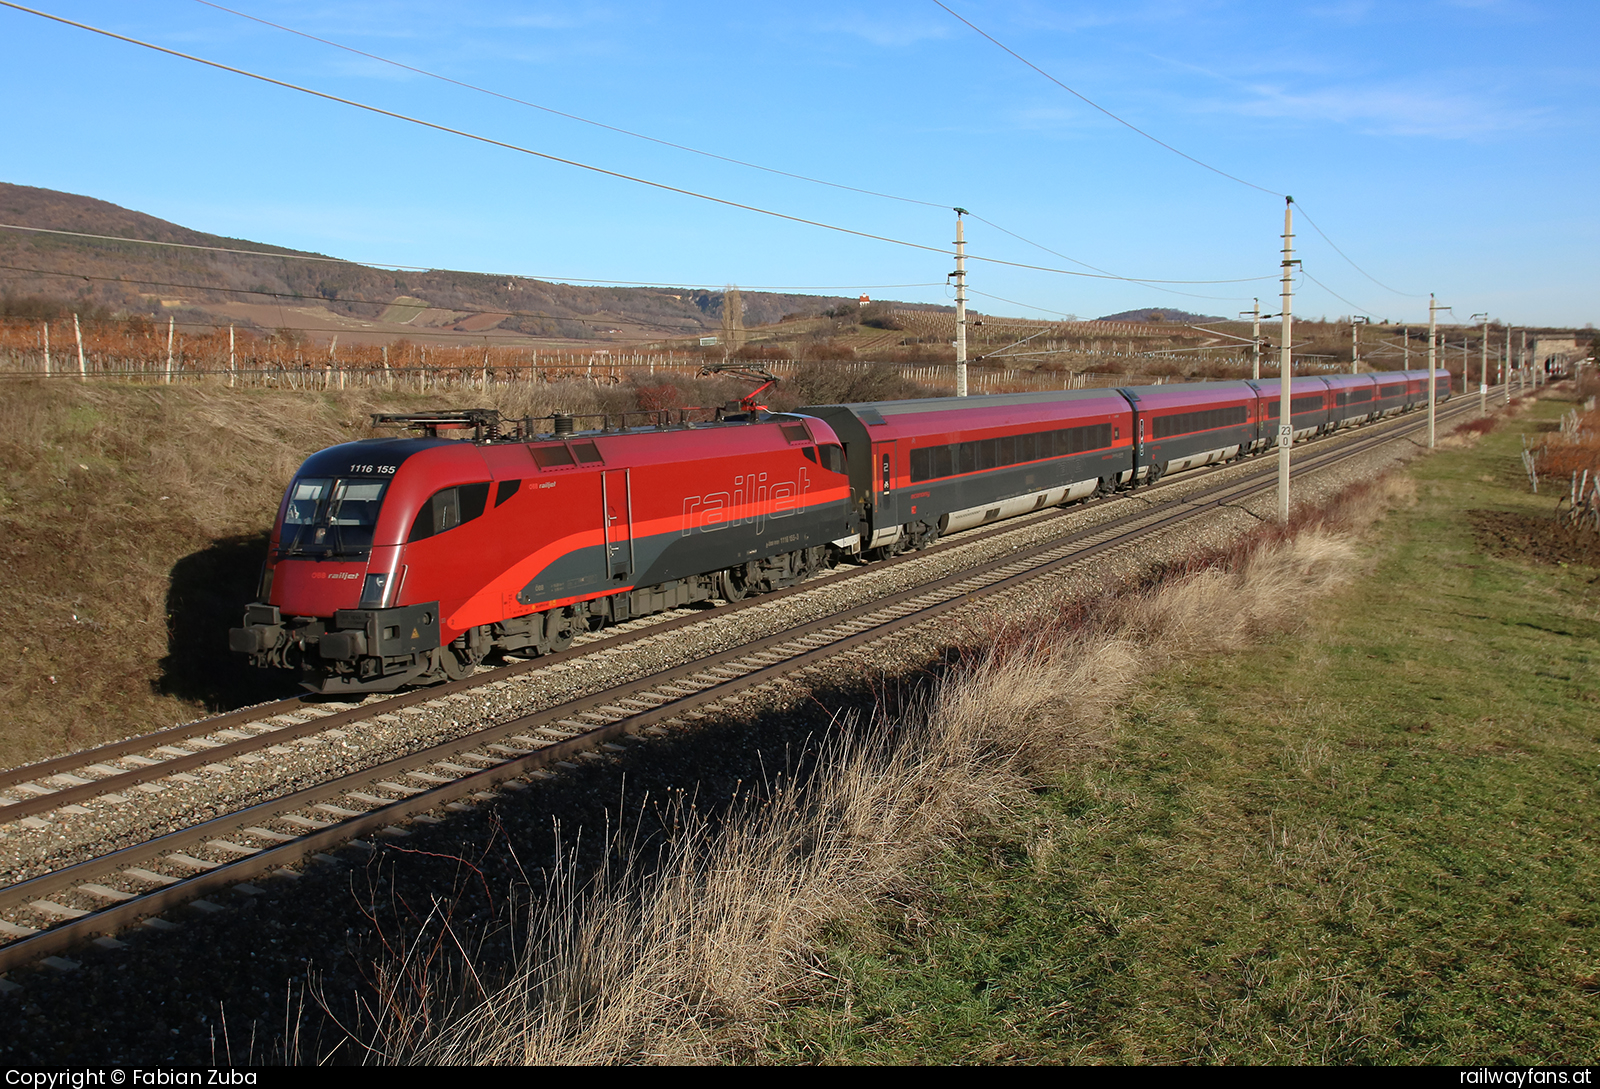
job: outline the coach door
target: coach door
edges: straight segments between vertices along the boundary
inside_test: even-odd
[[[602,476],[602,523],[608,579],[626,578],[635,570],[632,522],[631,481],[630,469],[604,470]]]

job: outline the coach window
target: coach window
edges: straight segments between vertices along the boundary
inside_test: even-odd
[[[408,536],[408,544],[434,536],[471,521],[482,514],[487,504],[490,485],[485,482],[444,489],[434,494],[419,512]]]

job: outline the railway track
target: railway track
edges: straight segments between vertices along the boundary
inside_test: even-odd
[[[1246,470],[1176,496],[1186,481],[1176,476],[1109,519],[990,559],[922,584],[766,635],[727,650],[478,729],[408,754],[0,888],[0,972],[59,954],[84,941],[110,936],[181,903],[210,904],[203,897],[234,885],[250,893],[249,881],[322,853],[376,835],[405,836],[405,824],[441,807],[482,800],[593,753],[694,719],[747,691],[955,610],[1017,589],[1033,579],[1087,561],[1139,538],[1264,492],[1275,485],[1275,462],[1264,460]],[[0,808],[0,822],[36,820],[39,813],[87,814],[82,802],[212,767],[303,737],[422,705],[469,698],[475,690],[503,688],[528,671],[575,660],[862,575],[1038,525],[1056,514],[965,535],[930,549],[707,612],[644,623],[556,655],[488,670],[461,681],[350,706],[293,698],[0,774],[0,788],[14,800]],[[1299,472],[1327,468],[1426,426],[1412,415],[1313,443],[1296,457]],[[1465,403],[1439,415],[1445,420],[1472,414]]]

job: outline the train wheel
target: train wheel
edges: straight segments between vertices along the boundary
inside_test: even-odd
[[[435,669],[442,672],[447,679],[452,681],[464,679],[472,674],[477,663],[467,656],[465,651],[459,651],[454,646],[438,648],[435,652]]]
[[[750,592],[750,565],[744,564],[732,568],[726,569],[719,573],[718,580],[720,593],[729,603],[743,600]]]
[[[439,649],[437,661],[438,665],[450,680],[460,680],[470,676],[492,646],[488,631],[483,628],[474,628],[448,645]]]
[[[582,622],[575,608],[569,606],[546,614],[545,627],[545,637],[542,642],[541,651],[546,654],[567,650],[572,644],[578,627]]]

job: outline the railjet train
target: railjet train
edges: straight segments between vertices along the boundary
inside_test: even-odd
[[[709,599],[730,600],[794,584],[845,559],[863,562],[926,546],[945,533],[1155,482],[1166,474],[1261,452],[1276,443],[1280,384],[1271,379],[815,406],[790,413],[770,413],[746,397],[741,411],[707,422],[577,430],[571,417],[553,417],[551,431],[539,434],[530,420],[504,423],[492,409],[373,417],[419,431],[418,437],[375,438],[331,447],[308,458],[288,487],[275,523],[258,595],[229,644],[257,666],[298,670],[302,686],[319,693],[371,692],[464,677],[489,654],[534,656],[566,648],[580,630]],[[1289,412],[1296,441],[1427,404],[1426,370],[1294,379]],[[1449,375],[1438,373],[1436,397],[1449,397]]]

